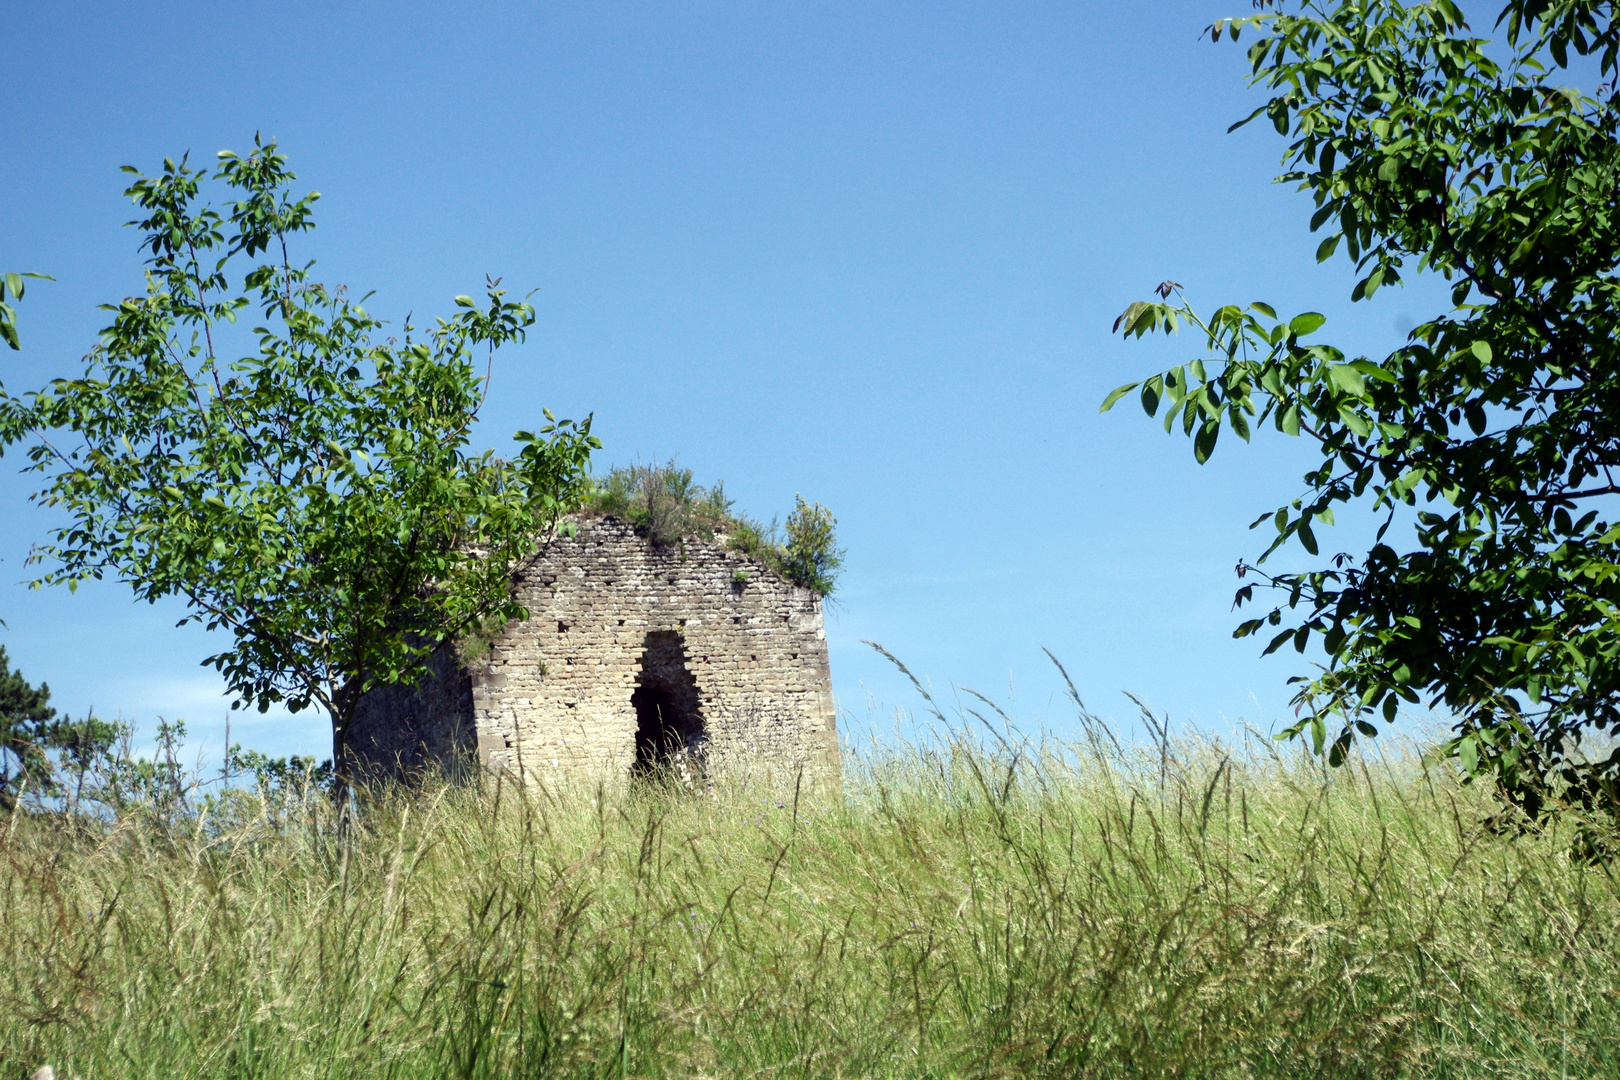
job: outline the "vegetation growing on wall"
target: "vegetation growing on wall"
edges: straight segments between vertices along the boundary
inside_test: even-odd
[[[661,465],[634,465],[614,468],[598,480],[586,508],[627,521],[656,546],[671,546],[690,536],[710,540],[718,533],[730,533],[738,520],[731,512],[732,501],[726,497],[722,481],[709,488],[695,482],[693,471],[671,462]]]
[[[635,465],[615,468],[599,479],[585,509],[626,520],[656,546],[672,546],[691,536],[707,540],[723,535],[728,546],[758,559],[783,578],[827,597],[834,591],[844,552],[836,546],[836,520],[827,508],[797,495],[795,508],[783,525],[763,524],[733,510],[733,502],[725,495],[722,481],[708,488],[695,482],[693,472],[672,461],[659,465]]]
[[[835,538],[836,520],[822,504],[808,504],[801,495],[795,494],[795,510],[790,514],[784,526],[785,540],[781,546],[782,572],[791,580],[797,581],[825,595],[831,592],[843,560],[843,551],[836,547]]]

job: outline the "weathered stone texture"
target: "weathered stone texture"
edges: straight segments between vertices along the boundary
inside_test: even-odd
[[[580,520],[577,536],[555,538],[517,581],[517,596],[531,617],[506,627],[471,673],[447,661],[431,685],[367,697],[351,738],[372,768],[439,760],[472,743],[484,768],[527,778],[628,772],[670,746],[722,761],[731,755],[836,781],[839,756],[821,601],[812,591],[786,583],[761,564],[715,540],[656,547],[614,518]]]
[[[350,752],[367,774],[416,775],[426,771],[455,771],[471,758],[467,750],[476,743],[471,674],[462,668],[451,648],[438,651],[429,664],[437,676],[418,687],[393,686],[376,689],[364,698],[348,738]]]

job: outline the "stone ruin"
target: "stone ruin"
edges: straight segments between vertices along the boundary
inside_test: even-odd
[[[658,546],[615,517],[573,519],[576,533],[556,535],[515,579],[516,596],[530,617],[501,629],[482,656],[467,647],[442,649],[434,658],[434,677],[414,687],[384,687],[367,695],[350,730],[349,744],[362,773],[377,776],[456,771],[475,758],[485,771],[531,782],[630,775],[666,768],[691,779],[718,762],[737,757],[785,775],[837,784],[839,752],[821,599],[814,591],[789,583],[750,555],[727,548],[723,537]]]

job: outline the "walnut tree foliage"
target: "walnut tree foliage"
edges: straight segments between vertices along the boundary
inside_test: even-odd
[[[1259,573],[1237,592],[1238,604],[1255,602],[1258,583],[1278,602],[1235,634],[1269,634],[1268,651],[1317,639],[1329,659],[1317,677],[1296,679],[1301,720],[1291,728],[1339,763],[1358,733],[1370,737],[1406,702],[1428,702],[1460,719],[1451,749],[1472,774],[1494,776],[1534,814],[1547,794],[1614,807],[1620,752],[1599,763],[1571,752],[1572,740],[1596,730],[1620,734],[1620,486],[1614,471],[1620,464],[1620,172],[1614,3],[1591,0],[1512,0],[1494,16],[1493,42],[1450,0],[1294,0],[1213,25],[1212,37],[1248,40],[1252,79],[1271,99],[1241,124],[1264,116],[1288,142],[1281,178],[1314,199],[1319,262],[1343,253],[1357,268],[1356,301],[1417,272],[1448,280],[1453,306],[1417,326],[1402,346],[1383,358],[1357,357],[1316,337],[1325,320],[1312,312],[1284,320],[1263,302],[1196,313],[1173,282],[1125,310],[1115,329],[1132,337],[1186,327],[1200,338],[1203,356],[1110,394],[1105,409],[1135,389],[1146,411],[1190,436],[1196,461],[1206,461],[1224,429],[1245,440],[1262,425],[1315,442],[1321,458],[1304,477],[1304,494],[1255,522],[1275,533],[1266,555],[1292,540],[1321,561],[1306,573]],[[1381,516],[1375,544],[1363,554],[1321,555],[1315,525],[1332,522],[1336,504],[1367,506]]]
[[[346,292],[319,284],[291,252],[312,226],[315,193],[294,200],[285,154],[257,140],[248,156],[222,152],[213,174],[173,160],[129,186],[146,261],[145,290],[106,307],[112,318],[77,377],[58,379],[33,394],[4,398],[4,439],[27,444],[28,468],[41,478],[34,499],[67,521],[30,559],[44,567],[36,586],[112,576],[147,601],[179,597],[190,621],[224,633],[229,644],[205,661],[221,672],[239,704],[321,709],[331,718],[337,774],[347,778],[346,735],[358,701],[372,686],[417,680],[434,648],[481,620],[524,617],[509,588],[512,568],[534,554],[560,515],[575,506],[588,485],[590,422],[555,421],[516,436],[520,448],[509,460],[470,445],[496,347],[522,340],[535,312],[491,282],[482,301],[457,296],[455,314],[421,330],[406,324],[397,337]],[[204,198],[210,183],[225,187],[230,200],[217,208]]]
[[[20,338],[17,330],[16,313],[12,301],[20,301],[25,293],[25,278],[37,278],[50,280],[46,275],[9,272],[0,275],[0,338],[12,351],[20,350]]]

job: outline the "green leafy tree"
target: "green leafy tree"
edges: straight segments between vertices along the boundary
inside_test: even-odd
[[[55,747],[60,723],[55,710],[49,705],[50,689],[44,684],[34,688],[20,672],[12,669],[6,649],[0,645],[0,810],[14,810],[23,791],[29,788],[38,790],[50,784],[52,773],[49,751]]]
[[[296,238],[312,228],[315,193],[294,200],[285,154],[257,140],[249,156],[221,153],[213,176],[234,198],[218,210],[203,200],[206,172],[172,160],[130,185],[147,262],[145,293],[108,307],[112,318],[78,378],[56,380],[35,394],[5,400],[5,438],[28,443],[29,467],[44,479],[34,499],[69,519],[31,558],[46,567],[36,586],[112,576],[149,601],[179,596],[189,608],[185,619],[228,634],[229,646],[204,661],[222,673],[240,705],[318,707],[331,719],[334,769],[345,792],[352,772],[345,740],[356,706],[371,687],[421,678],[433,650],[483,619],[524,617],[509,588],[512,570],[535,553],[561,514],[577,505],[589,483],[590,422],[549,421],[535,433],[520,432],[512,458],[472,450],[470,442],[497,346],[522,340],[535,312],[490,282],[483,301],[456,297],[457,312],[422,332],[407,324],[398,339],[343,290],[320,285],[289,253]]]
[[[1496,43],[1478,37],[1451,1],[1301,0],[1213,25],[1213,38],[1258,33],[1248,52],[1253,81],[1272,95],[1248,120],[1264,115],[1288,141],[1281,178],[1314,198],[1313,230],[1324,230],[1317,261],[1344,253],[1359,272],[1352,299],[1362,301],[1411,272],[1439,275],[1451,283],[1451,306],[1414,329],[1403,346],[1381,358],[1356,357],[1314,337],[1325,319],[1311,312],[1283,320],[1263,302],[1197,314],[1173,282],[1124,311],[1115,329],[1133,337],[1187,326],[1203,343],[1200,357],[1112,393],[1104,410],[1135,389],[1146,411],[1190,436],[1196,461],[1207,461],[1223,428],[1245,440],[1262,425],[1315,442],[1320,458],[1304,476],[1304,494],[1256,521],[1275,532],[1266,556],[1291,540],[1320,558],[1316,529],[1343,503],[1369,508],[1381,518],[1374,545],[1363,554],[1339,553],[1303,573],[1254,574],[1237,592],[1238,604],[1254,602],[1257,584],[1280,596],[1271,610],[1240,625],[1237,637],[1270,630],[1268,651],[1318,640],[1329,661],[1317,677],[1298,679],[1301,732],[1338,763],[1357,735],[1373,736],[1404,702],[1428,701],[1460,719],[1451,749],[1471,773],[1494,776],[1534,815],[1547,794],[1614,807],[1620,753],[1595,763],[1571,746],[1595,729],[1620,732],[1620,538],[1615,497],[1620,491],[1620,290],[1620,168],[1613,3],[1590,0],[1513,0],[1500,10]],[[1575,64],[1604,82],[1586,93],[1570,87]]]

